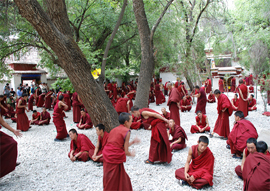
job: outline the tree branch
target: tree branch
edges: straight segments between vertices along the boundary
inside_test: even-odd
[[[119,44],[109,49],[111,50],[117,48],[122,45],[124,44],[136,36],[137,36],[137,33],[134,34],[130,37]]]

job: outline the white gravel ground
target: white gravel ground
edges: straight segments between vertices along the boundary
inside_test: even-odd
[[[70,138],[62,142],[53,142],[57,132],[52,122],[47,126],[34,126],[28,131],[23,133],[23,138],[17,138],[11,133],[4,129],[2,131],[14,137],[18,144],[18,161],[22,163],[11,173],[0,179],[0,190],[78,190],[92,190],[94,191],[103,189],[103,167],[97,167],[95,163],[91,161],[85,162],[71,162],[67,155],[70,147]],[[151,132],[144,130],[132,130],[131,136],[131,140],[136,136],[141,139],[141,143],[130,148],[136,150],[136,156],[132,158],[127,157],[127,161],[125,164],[125,168],[130,177],[134,190],[193,190],[193,188],[186,186],[180,186],[175,176],[175,170],[184,166],[189,148],[196,143],[200,134],[190,134],[190,126],[195,123],[195,105],[193,105],[192,110],[186,113],[181,113],[181,125],[185,130],[188,137],[187,148],[173,154],[172,163],[165,165],[150,165],[143,162],[148,156],[150,142]],[[225,140],[220,139],[215,133],[214,138],[210,139],[209,147],[215,156],[215,161],[213,187],[204,188],[204,190],[243,190],[243,183],[237,176],[234,171],[236,166],[241,164],[241,160],[231,158],[230,150],[225,148],[226,144]],[[263,130],[269,130],[270,117],[263,116],[263,106],[261,96],[258,94],[258,111],[250,112],[247,118],[254,124],[259,134]],[[216,103],[208,104],[206,110],[209,120],[210,126],[212,132],[217,116]],[[95,129],[88,130],[78,130],[78,132],[87,135],[95,146],[97,139]],[[72,121],[72,111],[65,113],[69,117],[65,119],[68,130],[72,128],[78,129]],[[165,103],[160,106],[156,106],[153,102],[149,107],[159,112],[162,107],[168,108]],[[230,118],[230,127],[232,130],[234,119],[233,114]],[[5,120],[14,128],[16,128],[16,123],[12,123],[11,120]],[[233,98],[233,93],[229,93],[229,98]],[[29,119],[32,113],[27,113]],[[40,112],[41,108],[36,109]],[[268,105],[268,112],[270,107]]]

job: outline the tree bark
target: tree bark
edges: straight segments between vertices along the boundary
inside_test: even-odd
[[[36,0],[14,0],[17,6],[21,15],[29,21],[37,31],[47,45],[51,47],[51,48],[59,58],[59,64],[64,70],[70,79],[75,89],[80,96],[89,113],[94,124],[103,123],[105,126],[108,132],[113,128],[119,125],[118,116],[103,88],[96,83],[91,73],[91,66],[88,62],[72,36],[72,32],[69,24],[69,20],[66,11],[65,0],[54,0],[46,1],[49,15],[46,14],[40,5]]]

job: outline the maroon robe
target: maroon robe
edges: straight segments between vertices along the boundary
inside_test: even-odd
[[[254,88],[255,87],[251,86],[249,88],[249,93],[254,93]]]
[[[197,189],[201,189],[204,186],[208,184],[213,187],[213,179],[214,159],[215,159],[211,151],[207,146],[207,148],[204,152],[199,155],[198,154],[198,145],[193,145],[192,148],[192,161],[189,166],[188,174],[192,177],[192,174],[195,179],[195,180],[191,186]],[[175,177],[180,180],[180,179],[186,181],[185,175],[184,172],[185,172],[184,167],[175,171]]]
[[[91,149],[95,149],[95,147],[92,143],[88,137],[83,134],[78,134],[77,136],[77,140],[71,140],[70,147],[70,152],[68,153],[68,157],[70,157],[71,150],[75,152],[73,154],[74,156],[80,152],[83,152],[78,156],[77,160],[85,162],[89,159],[89,156],[88,151]]]
[[[180,126],[180,120],[179,109],[177,103],[179,103],[181,98],[180,95],[180,94],[177,88],[172,88],[169,93],[169,96],[167,105],[169,106],[170,114],[170,119],[173,119],[176,125]]]
[[[129,100],[129,98],[119,98],[115,106],[115,109],[119,116],[120,114],[120,113],[124,112],[128,112],[128,108],[127,103]]]
[[[51,96],[53,93],[54,92],[50,91],[45,95],[45,108],[47,109],[51,109],[52,102],[51,97]]]
[[[187,99],[184,101],[183,98],[180,102],[180,107],[182,112],[189,111],[190,111],[192,107],[190,103]],[[189,106],[186,108],[182,106],[184,106]]]
[[[104,148],[107,143],[107,138],[108,140],[109,132],[108,134],[105,130],[103,137],[99,136],[98,137],[99,145],[99,149],[96,155],[97,156],[101,155]],[[89,156],[93,161],[92,157],[94,153],[95,149],[90,149],[89,152]],[[95,162],[102,162],[103,164],[103,159],[104,161],[103,157],[101,157]]]
[[[115,190],[132,190],[132,187],[130,179],[128,175],[125,170],[123,163],[126,162],[126,156],[124,148],[125,139],[128,132],[131,130],[122,125],[119,125],[119,126],[112,129],[107,140],[107,143],[104,148],[102,154],[103,152],[103,187],[104,191]]]
[[[195,113],[197,113],[197,111],[201,111],[203,114],[206,114],[206,108],[205,110],[207,101],[205,90],[204,92],[203,88],[201,88],[199,89],[200,97],[197,98],[197,103]]]
[[[270,158],[262,153],[255,152],[257,153],[250,154],[246,159],[244,164],[243,173],[244,187],[244,191],[265,190],[269,190],[270,188]]]
[[[174,150],[180,150],[186,148],[185,140],[187,139],[188,140],[187,136],[183,128],[177,125],[174,126],[174,131],[172,131],[171,127],[169,131],[169,132],[172,137],[172,140],[169,140],[170,143],[172,143],[176,141],[180,138],[181,138],[181,142],[179,143],[173,144],[172,148],[171,146],[171,151]]]
[[[236,101],[234,98],[232,99],[233,105],[232,106],[234,111],[237,111],[238,109],[239,102],[239,98],[238,97]],[[237,106],[237,110],[236,108]]]
[[[159,119],[152,117],[148,117],[150,118],[144,120],[147,120],[143,122],[150,124],[152,128],[152,132],[150,145],[149,156],[149,160],[152,162],[158,161],[161,162],[165,162],[170,163],[172,158],[172,156],[170,148],[170,144],[168,139],[168,135],[166,129],[165,122]],[[141,114],[143,111],[147,111],[159,114],[159,113],[151,109],[145,108],[139,110]],[[142,113],[141,116],[143,118]]]
[[[218,98],[218,104],[217,108],[218,114],[218,118],[216,121],[215,126],[213,132],[217,133],[219,135],[224,137],[228,137],[230,132],[229,121],[229,115],[230,117],[233,111],[231,103],[227,96],[224,94],[220,94],[220,95]],[[224,111],[226,112],[223,112],[221,111],[225,108],[228,108]]]
[[[219,89],[223,94],[224,90],[224,84],[222,79],[219,79]]]
[[[166,115],[162,114],[164,118],[168,119],[169,121],[170,117],[170,112],[166,112]]]
[[[53,117],[53,122],[56,128],[57,132],[57,134],[56,139],[60,139],[59,140],[66,138],[68,134],[66,129],[66,125],[64,119],[63,120],[64,115],[64,111],[63,113],[64,108],[59,108],[58,105],[59,102],[57,102],[54,108]]]
[[[34,98],[34,94],[32,94],[29,99],[28,102],[28,110],[33,111],[33,106]]]
[[[77,127],[80,129],[89,129],[93,127],[93,124],[90,117],[88,113],[87,114],[86,112],[85,117],[81,116],[81,125],[88,124],[86,125],[82,128],[79,127],[79,124],[77,124]]]
[[[44,103],[44,98],[46,94],[44,93],[43,93],[39,95],[38,101],[36,105],[38,107],[43,107]]]
[[[207,79],[206,84],[207,84],[206,89],[206,93],[210,93],[212,90],[212,84],[211,79]]]
[[[11,172],[15,169],[16,165],[17,157],[17,142],[10,136],[0,131],[0,162],[0,178]]]
[[[196,121],[196,123],[200,128],[204,128],[206,125],[206,117],[207,117],[206,115],[202,115],[202,119],[200,120],[201,119],[197,116],[195,117]],[[192,125],[190,131],[192,133],[201,133],[196,125]],[[206,131],[210,131],[210,127],[208,126],[203,133]]]
[[[40,114],[38,111],[36,115],[32,114],[32,120],[38,119],[30,124],[37,125],[39,124],[40,117]]]
[[[39,123],[39,125],[43,125],[44,124],[48,125],[50,122],[51,117],[49,112],[45,111],[47,112],[43,113],[45,112],[41,112],[41,120],[39,121],[42,123]],[[49,120],[45,121],[43,120],[45,120],[47,119]],[[42,121],[44,121],[44,122],[41,122]]]
[[[239,95],[239,103],[238,110],[243,112],[245,117],[248,115],[248,101],[244,101],[241,96],[239,92],[240,97]],[[241,91],[244,99],[247,99],[248,93],[248,89],[246,85],[242,84],[239,87],[239,88]]]
[[[8,107],[6,107],[8,110],[5,114],[4,116],[7,118],[11,118],[15,116],[15,112],[12,106]]]
[[[161,90],[160,89],[160,85],[158,84],[155,85],[155,90],[156,102],[157,106],[158,104],[162,104],[164,101],[164,96]]]
[[[16,107],[17,119],[17,130],[26,131],[29,129],[29,121],[27,116],[25,112],[25,108],[20,108]],[[17,106],[20,99],[21,100],[22,100],[21,106],[25,106],[26,105],[26,101],[22,98],[20,98],[17,103]]]
[[[138,118],[133,116],[132,114],[132,116],[133,120],[131,125],[130,128],[131,129],[136,129],[136,130],[140,129],[143,125],[141,119],[141,117]]]
[[[79,123],[81,115],[81,113],[80,113],[82,105],[78,99],[78,95],[77,92],[74,92],[72,96],[73,96],[72,107],[73,105],[73,122],[78,123]]]
[[[209,93],[207,102],[210,103],[215,103],[216,101],[215,95],[214,94],[210,94]]]
[[[61,94],[63,95],[65,104],[69,107],[68,108],[64,110],[66,111],[70,111],[71,109],[71,103],[69,94],[65,93]]]
[[[117,97],[117,84],[113,84],[112,88],[113,94],[113,99],[116,99]]]
[[[237,121],[234,126],[228,137],[227,144],[230,145],[231,150],[231,154],[234,154],[241,155],[246,147],[246,142],[249,138],[253,138],[257,139],[258,138],[258,134],[256,129],[253,124],[249,121],[244,119],[240,119],[242,120]]]
[[[254,105],[256,105],[256,99],[253,98],[252,100],[250,99],[248,99],[248,111],[252,111],[257,110],[257,107]],[[254,108],[251,107],[255,106]]]
[[[236,80],[234,76],[231,80],[231,92],[235,92],[236,82]]]
[[[6,98],[4,97],[5,98],[1,101],[1,105],[6,108],[7,108],[6,102]],[[6,111],[2,108],[0,106],[0,112],[2,116],[5,116]]]

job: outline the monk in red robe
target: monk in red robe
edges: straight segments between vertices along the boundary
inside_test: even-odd
[[[132,125],[131,123],[130,129],[133,129],[137,130],[143,127],[144,127],[142,123],[141,117],[136,117],[132,115],[132,120],[133,118],[132,123]]]
[[[126,113],[121,113],[119,116],[120,125],[116,127],[111,130],[105,146],[102,153],[103,155],[103,187],[104,191],[119,190],[132,190],[131,182],[129,177],[125,170],[123,163],[126,162],[126,156],[134,157],[136,152],[130,152],[128,148],[132,145],[140,142],[141,141],[137,138],[130,142],[130,136],[131,132],[130,130],[130,126],[132,122],[132,118],[130,114]]]
[[[200,189],[207,185],[213,186],[213,177],[214,159],[215,159],[211,151],[208,147],[209,141],[207,137],[205,136],[200,136],[197,145],[193,145],[189,150],[187,160],[185,166],[185,167],[176,170],[175,173],[175,177],[180,180],[180,184],[183,185],[189,185],[197,189]]]
[[[73,112],[73,122],[75,123],[79,123],[81,115],[80,110],[81,112],[82,104],[79,100],[79,94],[78,96],[77,92],[74,92],[72,96],[72,100]]]
[[[23,94],[21,98],[19,99],[16,107],[17,121],[17,130],[26,131],[30,128],[28,127],[30,127],[28,118],[25,112],[25,109],[28,113],[30,111],[27,108],[27,104],[26,106],[27,100],[27,94]]]
[[[70,151],[68,154],[68,156],[72,162],[76,161],[76,160],[85,162],[89,160],[89,151],[90,149],[94,149],[95,147],[87,136],[83,134],[78,134],[76,130],[74,129],[70,129],[69,131],[69,135],[71,139],[70,147]]]
[[[236,84],[236,79],[234,76],[231,80],[231,92],[235,92]]]
[[[186,96],[184,96],[182,100],[180,102],[180,108],[182,112],[188,111],[189,112],[191,110],[192,106],[190,102],[186,99]]]
[[[229,123],[229,116],[231,116],[233,109],[230,101],[226,95],[221,93],[219,90],[215,90],[214,93],[218,101],[217,105],[218,117],[213,131],[210,135],[210,138],[212,138],[214,133],[216,133],[220,136],[222,136],[225,138],[227,138],[228,137],[230,132]]]
[[[198,92],[198,94],[194,95],[193,96],[193,97],[197,97],[197,103],[195,113],[197,113],[197,111],[201,111],[204,114],[206,114],[206,108],[205,110],[207,101],[205,90],[204,92],[203,88],[198,87],[200,86],[195,86],[195,88]]]
[[[188,140],[187,136],[184,130],[181,126],[176,125],[172,118],[171,120],[170,118],[169,123],[169,129],[167,133],[168,133],[168,137],[172,136],[172,138],[170,141],[169,139],[171,151],[175,151],[184,149],[186,146],[185,140]]]
[[[85,109],[81,109],[81,118],[79,124],[77,124],[77,127],[80,129],[89,129],[93,127],[93,124],[90,117],[88,113],[85,112]]]
[[[50,123],[50,119],[51,119],[50,113],[46,111],[46,107],[44,107],[43,106],[42,111],[40,115],[40,120],[38,124],[39,125],[45,125],[43,124],[48,125]]]
[[[235,123],[233,128],[229,135],[227,142],[227,148],[229,144],[229,146],[231,150],[231,154],[233,154],[233,158],[242,158],[242,156],[241,155],[246,146],[246,143],[247,139],[252,138],[258,139],[258,134],[256,129],[253,124],[249,121],[244,119],[244,115],[242,111],[236,111],[234,115],[235,115]]]
[[[218,84],[219,82],[219,88],[220,92],[224,93],[224,83],[223,78],[220,78]]]
[[[43,93],[39,95],[38,98],[38,102],[36,104],[37,107],[43,107],[45,99],[44,99],[46,94],[44,93]]]
[[[0,95],[0,105],[1,113],[0,113],[3,117],[7,111],[8,112],[7,106],[6,103],[6,95]]]
[[[249,93],[254,93],[254,88],[251,84],[249,87]]]
[[[238,109],[239,101],[238,94],[235,94],[233,99],[231,101],[232,106],[234,111],[237,111]]]
[[[96,125],[96,133],[98,137],[97,143],[95,149],[90,149],[89,152],[89,156],[93,161],[103,163],[103,156],[102,152],[104,148],[107,143],[107,140],[109,135],[110,134],[105,131],[105,126],[103,124],[100,124]]]
[[[167,83],[171,82],[169,81],[165,83],[164,86],[164,95],[167,96],[168,94],[168,92]]]
[[[180,105],[179,107],[180,98],[181,100],[180,94],[177,88],[173,88],[171,83],[168,83],[167,85],[169,92],[169,96],[167,105],[169,106],[170,114],[170,119],[173,119],[175,121],[176,125],[180,126],[180,116],[179,111]]]
[[[241,166],[239,164],[235,169],[235,171],[238,176],[238,177],[242,179],[242,173],[244,165],[246,158],[249,154],[252,154],[258,151],[256,149],[257,140],[254,138],[249,138],[246,142],[246,147],[243,152],[243,156]]]
[[[243,112],[245,117],[248,115],[248,89],[246,85],[244,83],[242,79],[240,80],[239,81],[240,86],[238,87],[239,95],[239,101],[238,110],[242,111]]]
[[[184,82],[181,82],[177,89],[178,89],[178,90],[180,94],[180,99],[182,99],[185,95],[186,97],[186,94],[184,86]]]
[[[40,112],[38,112],[35,110],[34,109],[32,116],[32,120],[30,121],[30,125],[38,125],[39,124],[40,116]]]
[[[0,162],[0,178],[13,171],[19,164],[18,162],[17,164],[17,143],[12,137],[1,131],[0,132]],[[0,116],[0,125],[1,125],[10,131],[17,137],[21,137],[22,135],[20,132],[20,130],[16,130],[14,129],[4,121],[1,115]],[[1,107],[0,109],[1,111]]]
[[[45,108],[50,110],[51,108],[52,102],[52,98],[51,97],[53,93],[53,92],[51,89],[50,91],[46,93],[45,98]]]
[[[195,117],[196,121],[196,125],[192,125],[190,131],[192,133],[204,133],[206,131],[210,132],[210,129],[208,119],[206,115],[205,115],[201,113],[203,112],[199,111],[197,112],[197,116]]]
[[[121,114],[119,113],[126,112],[128,113],[130,110],[130,99],[126,96],[123,98],[119,98],[115,106],[115,109],[118,114],[119,115]]]
[[[243,189],[244,191],[265,190],[269,190],[270,188],[270,160],[269,156],[266,155],[268,147],[266,143],[262,141],[258,141],[256,147],[257,152],[254,153],[248,156],[246,159],[243,170],[243,176],[244,184]]]
[[[113,82],[112,87],[113,99],[116,99],[117,97],[117,82]]]
[[[164,117],[169,120],[170,118],[170,112],[168,112],[167,113],[166,108],[162,107],[164,108],[161,108],[161,110],[163,117]]]
[[[7,104],[7,107],[6,107],[8,111],[5,113],[5,118],[11,118],[15,116],[15,112],[13,108],[13,106],[12,108],[10,104]]]
[[[34,95],[35,101],[36,106],[37,105],[39,100],[39,96],[41,93],[40,88],[38,85],[37,88],[35,91]]]
[[[248,111],[252,111],[257,110],[256,103],[256,99],[255,99],[253,94],[251,94],[249,99],[248,100]]]
[[[65,92],[61,95],[63,95],[65,104],[69,107],[64,111],[70,111],[71,109],[71,102],[70,97],[68,93]]]
[[[32,94],[29,99],[28,102],[28,109],[29,111],[33,111],[33,106],[34,98],[34,94]]]
[[[188,94],[187,93],[186,98],[190,103],[192,105],[193,105],[193,101],[191,96]]]
[[[57,131],[57,135],[54,141],[59,141],[67,137],[68,137],[68,135],[65,122],[64,119],[63,120],[65,114],[64,114],[63,110],[67,108],[68,106],[61,100],[63,100],[63,96],[61,94],[58,98],[59,101],[56,104],[54,108],[53,117],[53,122],[55,126]]]
[[[214,95],[212,91],[210,91],[210,95],[209,93],[207,101],[209,103],[215,103],[216,101],[215,95]]]
[[[164,100],[165,98],[161,90],[160,89],[160,85],[158,84],[155,85],[155,90],[156,104],[158,106],[163,103],[166,101]]]
[[[162,116],[162,115],[155,111],[151,109],[146,108],[140,109],[136,106],[133,106],[131,109],[132,114],[136,117],[142,116],[141,117],[146,120],[144,122],[151,125],[152,132],[151,139],[149,154],[149,158],[144,162],[147,164],[154,164],[154,162],[169,163],[171,162],[172,156],[170,147],[170,143],[168,137],[166,129],[166,123],[168,123],[168,120]]]
[[[211,92],[212,90],[212,83],[210,78],[208,76],[206,82],[205,80],[206,88],[206,92],[207,94]]]

